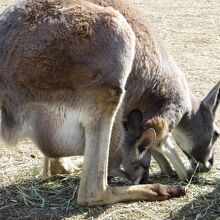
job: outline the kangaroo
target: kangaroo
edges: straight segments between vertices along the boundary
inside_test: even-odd
[[[32,129],[23,136],[27,136],[33,140],[39,148],[44,148],[46,144],[52,146],[58,151],[64,148],[71,149],[74,142],[74,152],[67,152],[68,156],[84,155],[85,148],[85,144],[82,137],[77,132],[73,133],[69,128],[74,124],[74,119],[71,115],[71,108],[64,106],[58,108],[55,106],[41,106],[39,105],[25,115],[26,120],[27,118]],[[112,176],[128,178],[134,182],[134,184],[138,184],[141,180],[146,182],[148,178],[151,159],[151,153],[146,146],[150,147],[150,144],[156,139],[156,133],[148,143],[144,142],[142,144],[143,154],[140,156],[133,146],[133,144],[138,142],[142,132],[143,116],[141,112],[136,109],[129,113],[127,117],[127,125],[124,134],[124,142],[120,148],[115,150],[110,148],[109,155],[108,175]],[[69,174],[74,172],[74,171],[79,169],[74,166],[68,158],[49,158],[45,157],[43,175],[47,177],[58,174]],[[40,138],[37,135],[39,130],[44,131]],[[115,134],[112,138],[118,138]],[[149,134],[151,135],[150,132],[155,132],[150,130]]]
[[[170,139],[170,135],[173,135],[177,143],[190,160],[193,167],[199,161],[201,170],[206,171],[211,169],[214,161],[213,150],[214,143],[219,136],[219,129],[214,122],[220,98],[220,80],[201,101],[194,96],[187,82],[184,74],[175,63],[167,51],[163,46],[152,28],[135,9],[124,1],[120,0],[108,0],[104,1],[98,0],[91,0],[91,2],[104,6],[111,6],[123,14],[135,33],[136,37],[136,51],[132,69],[125,86],[126,92],[123,104],[125,117],[132,109],[139,109],[143,112],[144,128],[143,136],[148,133],[148,129],[154,129],[156,134],[156,139],[152,147],[152,154],[158,162],[163,173],[168,174],[172,174],[172,170],[169,162],[173,165],[180,179],[188,179],[191,173],[186,169]],[[138,151],[138,145],[134,144],[135,145]]]
[[[199,170],[203,172],[209,171],[212,167],[214,162],[213,147],[215,142],[219,136],[220,132],[214,121],[220,97],[219,87],[220,89],[220,82],[218,82],[212,89],[204,99],[200,101],[193,96],[190,91],[190,101],[189,105],[184,106],[182,102],[182,108],[187,108],[187,110],[183,111],[182,115],[178,122],[173,121],[173,114],[177,114],[180,110],[176,105],[176,113],[174,110],[166,112],[168,107],[165,102],[160,104],[165,105],[159,111],[154,111],[151,107],[145,112],[144,116],[145,120],[144,124],[145,130],[154,128],[157,134],[161,132],[161,124],[163,128],[163,123],[162,119],[166,118],[166,123],[168,122],[172,124],[172,126],[169,124],[170,129],[165,138],[160,139],[158,138],[151,146],[152,155],[160,166],[162,173],[172,175],[173,171],[166,158],[167,157],[177,172],[178,176],[182,179],[186,179],[189,178],[191,171],[195,169],[198,162],[199,164]],[[170,139],[170,134],[172,134],[177,144],[189,159],[191,164],[191,169],[187,171],[186,170],[173,145]],[[164,118],[160,118],[162,114]],[[173,108],[175,108],[174,104]]]
[[[28,0],[14,5],[5,10],[0,17],[0,77],[1,85],[0,89],[1,111],[1,133],[4,140],[9,143],[14,144],[26,134],[39,143],[38,147],[48,158],[62,158],[73,154],[79,143],[85,143],[84,160],[77,200],[79,204],[91,206],[108,204],[122,201],[143,200],[162,200],[172,197],[184,195],[186,190],[182,187],[157,184],[152,184],[114,187],[110,187],[107,183],[109,148],[115,150],[122,144],[124,133],[121,124],[124,108],[130,112],[142,99],[147,104],[142,98],[148,96],[148,88],[152,83],[147,74],[165,72],[169,58],[150,28],[143,20],[138,18],[138,14],[132,12],[127,4],[119,1],[98,1],[90,2],[78,0]],[[36,108],[43,106],[53,108],[54,104],[61,112],[64,107],[72,109],[65,117],[70,118],[74,122],[67,129],[78,136],[70,148],[57,148],[49,143],[44,142],[44,136],[54,135],[50,129],[35,129],[36,133],[31,137],[33,126],[39,124],[38,117],[31,112]],[[128,98],[134,92],[139,95]],[[145,65],[152,71],[146,71]],[[124,17],[119,11],[124,12]],[[114,7],[103,7],[108,5]],[[140,140],[145,140],[141,136]],[[143,31],[139,32],[143,27]]]

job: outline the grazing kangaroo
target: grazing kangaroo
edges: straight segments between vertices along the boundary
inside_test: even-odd
[[[164,72],[169,57],[164,50],[148,25],[120,1],[104,1],[90,2],[78,0],[31,0],[17,3],[4,11],[0,17],[0,94],[2,119],[1,124],[1,131],[3,139],[8,142],[14,144],[25,135],[31,137],[38,145],[41,151],[48,157],[52,158],[69,156],[73,154],[79,143],[83,142],[85,146],[84,161],[78,195],[78,203],[85,205],[99,205],[132,200],[163,200],[171,197],[185,195],[185,190],[181,187],[156,184],[140,185],[117,187],[110,187],[107,183],[109,148],[111,141],[111,149],[116,149],[122,144],[123,136],[123,129],[121,125],[124,104],[129,113],[147,95],[150,87],[157,89],[148,78],[149,74]],[[46,107],[53,109],[53,105],[62,112],[62,108],[68,107],[72,110],[63,117],[70,118],[74,122],[67,127],[67,132],[70,131],[76,134],[76,139],[70,148],[57,148],[49,143],[44,142],[44,136],[54,135],[50,129],[36,129],[31,126],[38,126],[38,116],[31,113],[37,108]],[[122,14],[114,9],[125,13],[129,24]],[[98,6],[102,3],[113,7]],[[136,41],[132,26],[137,36]],[[137,94],[128,99],[132,93]],[[125,85],[129,91],[125,92]],[[36,133],[32,136],[34,128]],[[121,104],[124,97],[125,103]]]
[[[163,174],[173,175],[173,171],[166,157],[174,167],[180,179],[189,179],[190,172],[186,169],[170,139],[170,133],[174,136],[175,140],[180,147],[190,160],[193,167],[199,161],[201,170],[206,171],[211,169],[214,161],[213,152],[213,145],[220,133],[214,122],[216,111],[220,100],[219,90],[220,82],[218,82],[202,101],[198,100],[192,93],[184,75],[161,44],[159,39],[150,26],[132,7],[122,0],[89,0],[94,3],[103,6],[111,6],[123,14],[135,33],[136,37],[136,51],[132,69],[126,84],[126,92],[123,104],[123,113],[124,121],[130,111],[134,109],[140,109],[144,115],[143,119],[145,123],[143,126],[148,135],[148,129],[154,129],[156,136],[156,140],[151,146],[152,154],[160,166]],[[114,127],[112,136],[120,135],[121,131],[115,132],[118,126]],[[138,152],[138,141],[134,143],[133,152]],[[130,158],[123,157],[126,161],[123,164],[129,164]],[[143,148],[140,151],[140,157],[144,155]],[[125,155],[129,155],[130,151],[128,147],[129,152],[126,151]],[[141,139],[145,136],[145,132],[143,132]],[[154,137],[147,136],[150,140]],[[135,161],[134,165],[136,168],[137,164]]]
[[[189,178],[190,173],[187,171],[170,139],[170,133],[174,136],[176,142],[191,161],[193,167],[198,161],[202,170],[207,171],[211,169],[214,161],[213,152],[213,145],[220,134],[219,130],[214,122],[216,113],[220,98],[220,81],[216,84],[202,101],[198,100],[192,93],[183,73],[177,66],[163,46],[157,36],[148,23],[144,20],[140,14],[124,1],[120,0],[92,0],[90,1],[103,6],[111,6],[123,14],[135,33],[136,37],[136,51],[132,70],[128,78],[125,88],[126,92],[123,104],[125,117],[133,109],[139,109],[143,112],[144,128],[143,136],[141,138],[145,136],[149,129],[154,129],[156,133],[156,141],[151,145],[152,153],[164,174],[172,174],[172,170],[166,158],[171,162],[180,178],[185,179]],[[135,143],[136,150],[140,147]]]

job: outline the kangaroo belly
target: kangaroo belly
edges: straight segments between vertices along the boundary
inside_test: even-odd
[[[79,155],[83,155],[84,153],[85,144],[84,129],[81,123],[82,113],[81,112],[64,107],[57,107],[51,106],[53,107],[42,107],[36,110],[35,111],[32,117],[32,130],[30,135],[29,135],[44,154],[49,157],[59,157]]]
[[[63,156],[67,156],[82,155],[84,154],[85,142],[84,129],[79,121],[79,116],[77,112],[70,111],[66,114],[66,118],[63,121],[63,123],[59,125],[58,129],[55,130],[54,139],[55,137],[55,143],[57,143],[57,146],[58,152],[62,153]]]

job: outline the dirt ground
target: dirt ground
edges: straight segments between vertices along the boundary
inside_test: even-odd
[[[220,139],[216,143],[216,156],[215,165],[211,172],[194,176],[188,187],[188,192],[185,197],[159,202],[141,202],[123,203],[101,207],[87,208],[76,205],[76,193],[79,183],[79,172],[69,176],[61,176],[49,181],[41,178],[42,164],[42,155],[33,145],[30,140],[25,140],[16,148],[5,147],[5,143],[1,143],[0,152],[0,220],[11,219],[37,219],[41,220],[48,219],[154,219],[217,219],[220,215]],[[220,80],[220,0],[187,0],[183,1],[179,0],[132,0],[146,18],[151,21],[177,63],[185,73],[192,89],[197,96],[202,98],[217,81]],[[181,184],[185,184],[176,179],[165,177],[159,177],[157,164],[153,163],[151,170],[150,182],[156,182]],[[0,11],[13,2],[13,0],[0,0]],[[217,122],[220,127],[220,115],[218,110]],[[120,180],[116,180],[118,184],[125,184]],[[75,158],[76,163],[79,163],[80,158]]]

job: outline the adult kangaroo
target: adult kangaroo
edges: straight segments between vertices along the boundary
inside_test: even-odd
[[[90,2],[78,0],[32,0],[17,3],[5,10],[0,17],[0,94],[2,119],[1,124],[1,132],[4,140],[10,143],[15,143],[24,136],[28,136],[33,139],[44,154],[51,158],[68,156],[74,154],[75,143],[69,148],[57,148],[50,144],[43,142],[45,135],[53,135],[51,130],[36,129],[32,126],[39,126],[38,115],[32,114],[36,108],[46,107],[53,109],[53,105],[61,111],[66,107],[71,109],[68,116],[74,122],[68,129],[77,134],[76,144],[85,143],[85,155],[78,195],[78,203],[85,205],[100,205],[130,200],[162,200],[174,196],[179,196],[185,194],[184,188],[180,187],[157,184],[141,185],[137,186],[111,187],[107,185],[107,172],[110,140],[111,142],[111,149],[115,149],[122,144],[123,134],[121,127],[123,108],[122,101],[125,95],[125,106],[126,110],[139,106],[140,100],[148,96],[148,88],[156,88],[148,78],[148,74],[162,71],[169,58],[150,28],[125,4],[118,1],[102,1]],[[124,12],[130,24],[126,20],[122,14],[114,9]],[[111,5],[115,8],[98,6],[102,4]],[[126,96],[125,87],[128,78],[127,90],[130,88]],[[112,137],[117,134],[119,138],[110,138]],[[132,27],[137,35],[136,40]],[[135,96],[128,98],[134,92]]]
[[[216,113],[220,100],[220,81],[215,85],[201,101],[194,96],[187,82],[184,74],[178,67],[161,43],[153,29],[149,25],[140,14],[124,1],[120,0],[109,0],[105,1],[99,0],[90,0],[94,3],[104,6],[111,6],[123,14],[135,33],[136,37],[136,51],[132,69],[125,86],[126,92],[123,104],[125,121],[129,112],[134,109],[138,109],[142,111],[143,115],[143,129],[142,134],[138,139],[143,141],[143,137],[153,139],[148,134],[150,129],[154,129],[156,133],[156,139],[151,147],[153,155],[160,166],[163,173],[172,175],[172,170],[166,158],[168,158],[170,162],[174,167],[180,179],[189,179],[190,173],[185,167],[170,139],[170,133],[174,136],[175,141],[191,161],[192,166],[199,162],[201,170],[206,171],[211,169],[214,161],[213,150],[213,145],[219,136],[220,132],[214,121]],[[138,141],[133,145],[141,156],[143,154],[143,143]],[[129,156],[129,151],[124,153]],[[126,160],[129,160],[127,157],[122,157]],[[128,164],[129,161],[125,161],[124,164]],[[122,150],[127,150],[127,148],[122,148]]]
[[[163,46],[154,31],[138,12],[137,12],[128,4],[124,1],[120,0],[90,0],[94,3],[103,6],[111,6],[123,14],[135,33],[136,39],[135,55],[131,72],[129,76],[125,87],[126,91],[123,106],[119,109],[123,109],[123,119],[127,121],[127,116],[133,109],[139,109],[143,114],[143,127],[140,132],[139,127],[133,129],[136,139],[133,144],[127,144],[134,147],[121,147],[122,154],[124,154],[122,163],[126,170],[130,170],[133,160],[135,151],[141,157],[136,156],[137,160],[133,162],[134,170],[137,166],[137,162],[140,162],[137,173],[143,174],[140,171],[142,164],[142,158],[146,150],[142,140],[151,144],[152,137],[148,135],[150,129],[154,129],[156,133],[156,140],[151,146],[152,154],[160,166],[162,173],[172,175],[172,170],[170,163],[173,165],[180,179],[189,179],[190,173],[185,167],[170,139],[170,133],[174,136],[175,140],[190,160],[193,167],[199,161],[201,170],[206,171],[211,169],[214,161],[213,152],[213,145],[220,133],[214,121],[220,97],[219,91],[220,81],[216,84],[202,101],[198,100],[192,93],[187,82],[184,74],[177,66]],[[119,126],[114,126],[112,138],[122,135]],[[139,120],[140,116],[137,111],[133,118]],[[139,175],[135,182],[141,179]],[[113,150],[116,146],[112,144]]]

